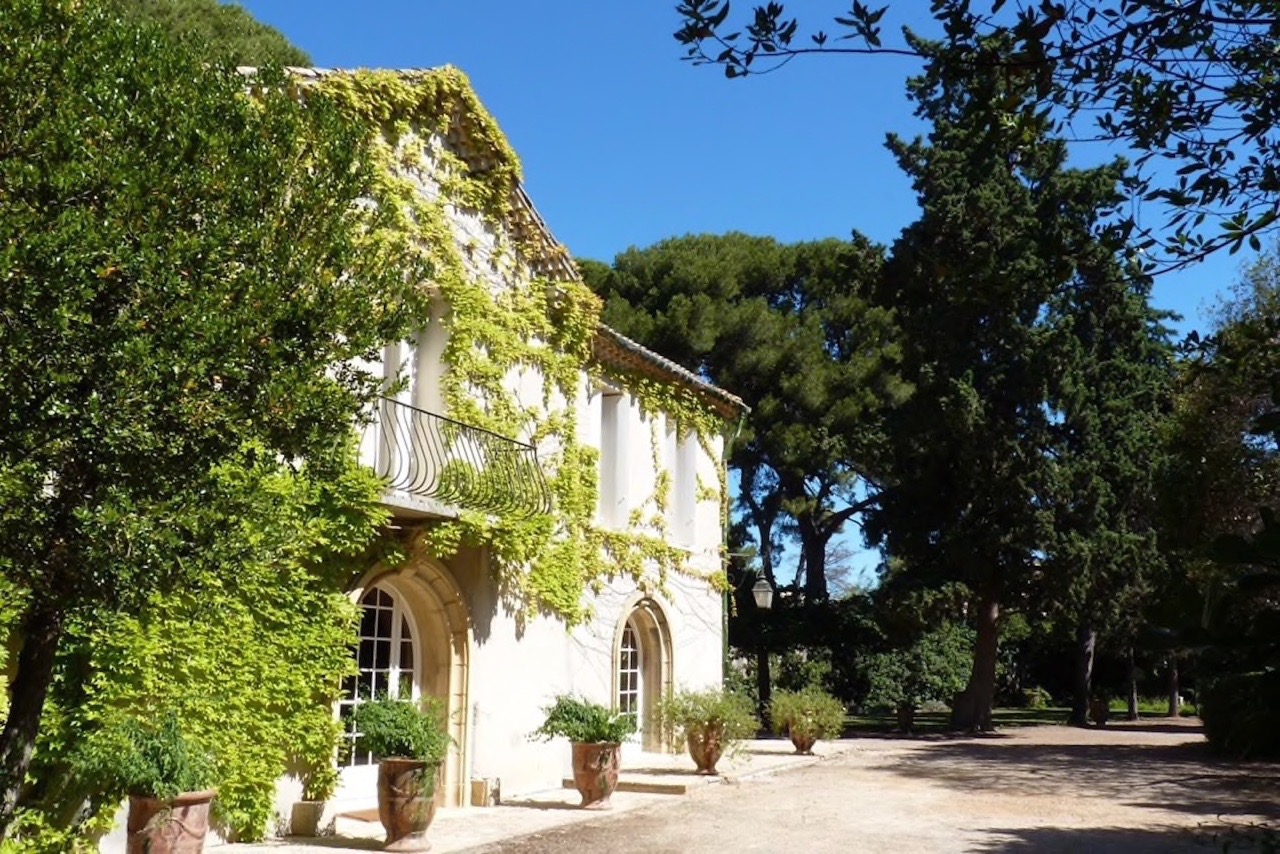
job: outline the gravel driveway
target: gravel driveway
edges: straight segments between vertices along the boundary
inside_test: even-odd
[[[864,738],[847,754],[808,768],[706,789],[680,799],[474,850],[474,854],[547,854],[567,852],[921,852],[1199,852],[1263,850],[1261,826],[1268,826],[1272,846],[1280,842],[1280,763],[1226,763],[1209,756],[1196,722],[1154,719],[1099,728],[1029,727],[984,737]]]

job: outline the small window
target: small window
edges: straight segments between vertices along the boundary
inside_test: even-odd
[[[637,634],[632,624],[628,622],[623,631],[619,655],[618,689],[617,706],[619,714],[629,716],[638,723],[641,709],[641,658]]]
[[[606,391],[602,397],[601,406],[599,469],[599,504],[597,515],[601,526],[612,528],[624,527],[627,523],[628,460],[626,450],[627,408],[624,396],[616,391]]]

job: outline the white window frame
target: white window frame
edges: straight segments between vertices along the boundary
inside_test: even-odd
[[[372,667],[360,669],[349,684],[355,693],[345,691],[338,704],[338,716],[345,721],[347,716],[344,712],[371,698],[359,696],[360,675],[370,673],[370,690],[376,692],[376,675],[381,669],[387,672],[387,696],[399,698],[402,677],[408,676],[410,691],[408,699],[417,700],[422,696],[418,674],[422,663],[422,652],[415,623],[409,608],[402,595],[390,585],[374,584],[365,590],[357,604],[361,609],[361,622],[363,628],[363,612],[370,607],[382,609],[386,606],[366,605],[364,600],[377,591],[391,599],[391,629],[389,639],[378,635],[376,618],[372,635],[359,634],[354,652],[358,665],[362,646],[367,642],[376,643],[381,640],[390,640],[389,660],[386,668],[379,668],[375,648]],[[372,754],[367,751],[357,751],[353,748],[361,733],[346,729],[344,722],[344,742],[347,746],[342,767],[352,767],[374,764]],[[413,660],[408,668],[401,668],[402,642],[409,641]],[[407,627],[409,637],[405,639],[403,631]]]

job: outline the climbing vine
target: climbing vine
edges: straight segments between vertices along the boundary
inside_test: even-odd
[[[75,763],[78,747],[99,737],[122,716],[155,723],[176,712],[185,732],[214,757],[217,777],[216,826],[232,840],[260,840],[272,826],[278,780],[288,774],[299,776],[310,792],[328,796],[338,779],[332,759],[342,731],[332,712],[343,679],[354,667],[350,649],[358,611],[345,592],[389,516],[380,504],[382,486],[371,471],[357,464],[353,448],[342,470],[314,478],[273,465],[265,455],[250,454],[220,467],[215,480],[218,506],[229,507],[215,552],[206,555],[187,588],[153,596],[144,615],[114,612],[76,623],[60,656],[59,671],[37,747],[33,778],[40,783],[20,823],[21,851],[89,849],[76,839],[108,828],[124,793],[86,776]]]
[[[600,324],[601,300],[572,275],[553,282],[532,274],[549,255],[563,257],[563,247],[550,243],[532,223],[533,214],[516,202],[521,167],[504,136],[458,69],[446,68],[420,72],[357,72],[326,75],[313,86],[320,97],[331,97],[375,125],[384,183],[379,204],[396,206],[399,224],[430,259],[433,289],[449,308],[442,392],[451,417],[509,437],[523,437],[537,444],[555,506],[554,514],[463,513],[459,519],[434,525],[422,534],[422,545],[436,557],[449,557],[462,545],[487,546],[500,581],[531,613],[552,613],[573,625],[585,617],[583,594],[622,574],[644,583],[651,566],[663,586],[671,572],[690,573],[688,553],[665,540],[665,512],[671,488],[670,475],[658,463],[654,494],[643,504],[653,515],[633,515],[628,531],[610,530],[596,524],[599,452],[577,440],[577,404],[589,391],[588,382],[607,379],[625,385],[656,432],[659,412],[677,420],[683,437],[695,431],[702,449],[714,458],[712,439],[724,426],[691,389],[630,372],[607,369],[592,361],[592,342]],[[728,490],[722,466],[719,485],[722,519]],[[470,216],[478,228],[464,234]],[[707,580],[723,583],[718,571]]]

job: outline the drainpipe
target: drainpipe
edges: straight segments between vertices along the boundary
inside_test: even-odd
[[[722,521],[723,527],[720,548],[722,556],[722,570],[726,579],[726,587],[722,596],[722,688],[729,674],[730,662],[729,629],[729,613],[731,605],[731,591],[727,585],[727,573],[729,557],[727,542],[729,519]],[[733,445],[739,437],[744,427],[748,412],[744,411],[739,417],[732,436],[728,437],[723,450],[722,455],[726,470],[725,487],[728,491],[727,461],[731,454]]]

